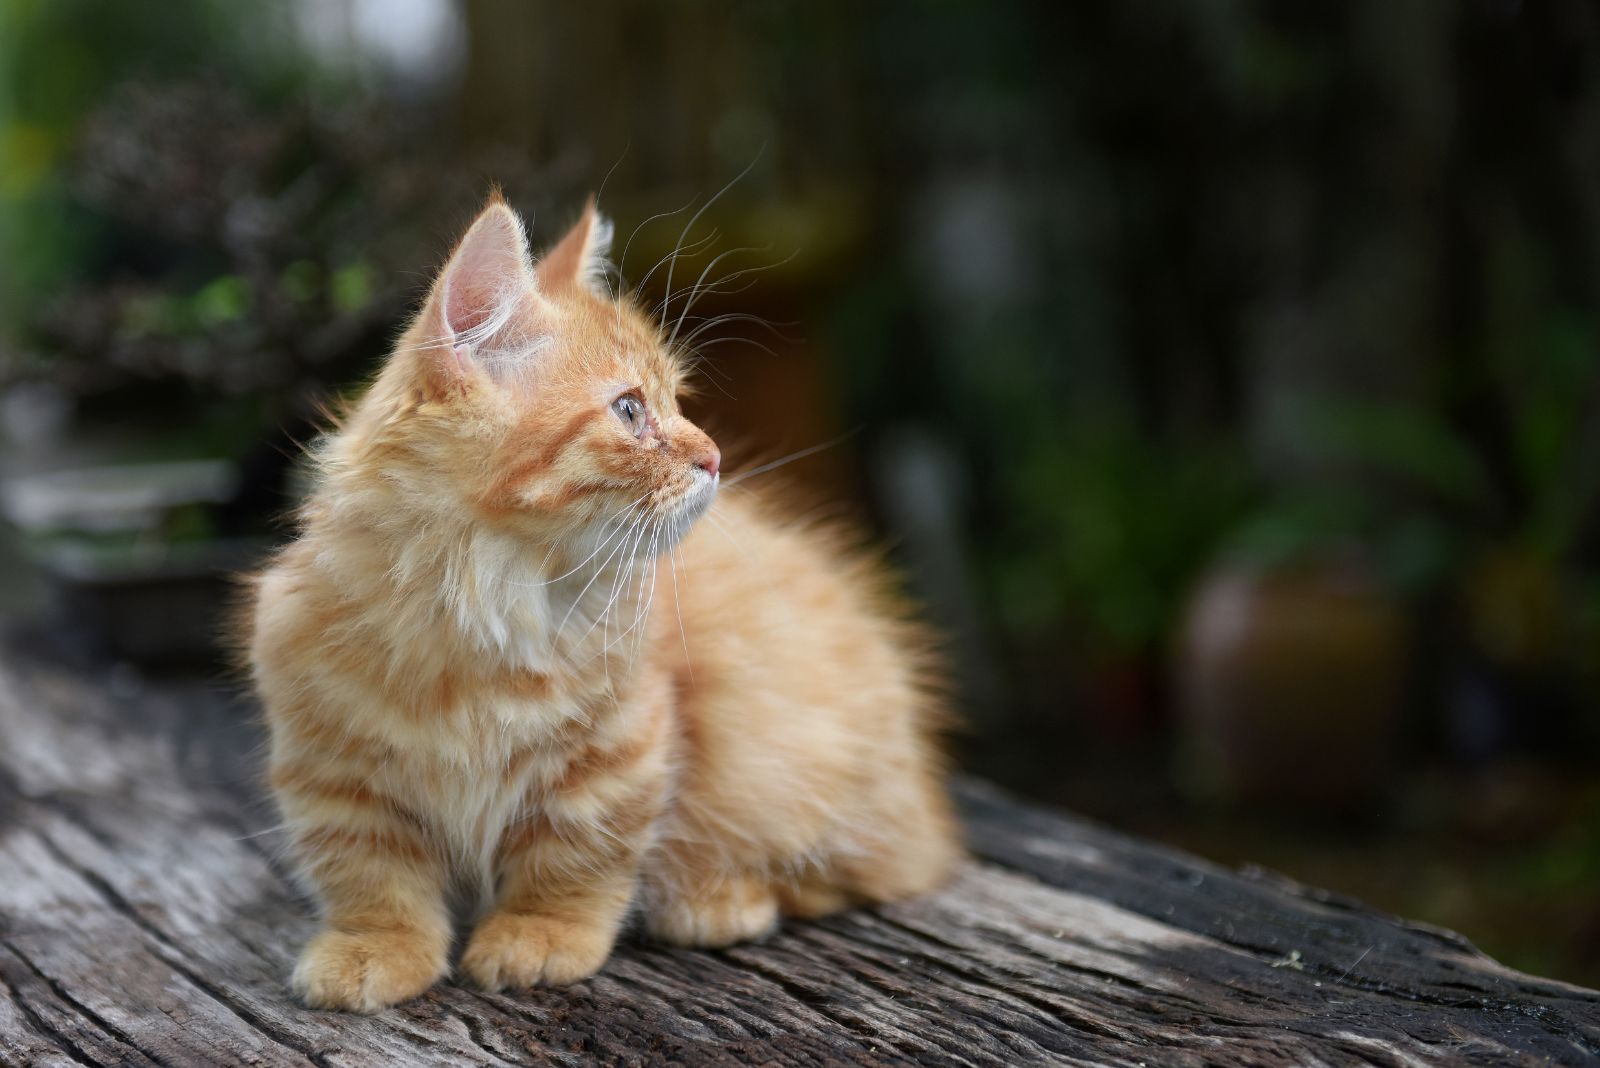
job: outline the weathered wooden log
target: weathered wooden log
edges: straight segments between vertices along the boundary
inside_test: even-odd
[[[915,902],[786,926],[767,942],[710,953],[627,943],[597,977],[570,988],[491,996],[448,983],[416,1001],[370,1018],[306,1011],[290,1000],[285,980],[312,918],[276,858],[270,813],[255,782],[259,738],[247,705],[206,687],[146,688],[113,673],[97,678],[0,655],[0,1063],[21,1065],[136,1064],[350,1065],[520,1064],[1014,1065],[1040,1063],[1137,1065],[1566,1064],[1600,1063],[1600,993],[1507,970],[1452,933],[1402,921],[1260,871],[1236,873],[1063,816],[1024,806],[979,783],[960,785],[975,859],[946,890]]]

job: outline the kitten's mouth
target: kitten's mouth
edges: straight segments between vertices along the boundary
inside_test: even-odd
[[[684,520],[686,524],[697,519],[708,510],[715,498],[720,481],[720,475],[702,475],[696,478],[694,487],[686,494],[681,507]]]
[[[660,514],[664,521],[664,541],[660,544],[663,550],[672,548],[683,538],[698,519],[707,512],[714,501],[719,482],[717,476],[702,474],[694,479],[693,484],[671,502],[660,505]]]
[[[719,476],[701,474],[696,477],[692,486],[679,499],[674,509],[674,524],[680,538],[710,507],[715,499],[719,483]]]

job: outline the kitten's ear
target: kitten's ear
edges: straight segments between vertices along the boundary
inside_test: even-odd
[[[606,275],[610,265],[607,259],[613,236],[613,227],[609,219],[597,212],[595,198],[591,196],[578,220],[565,236],[545,254],[536,267],[538,285],[554,293],[580,284],[599,296],[607,296]]]
[[[446,379],[464,377],[477,355],[512,348],[518,340],[510,335],[521,328],[518,314],[537,292],[523,223],[496,191],[466,232],[436,280],[422,314],[429,348],[445,357],[437,362]]]
[[[533,282],[527,240],[521,219],[496,192],[472,223],[435,283],[433,298],[437,303],[442,325],[460,343],[493,332],[511,316]]]

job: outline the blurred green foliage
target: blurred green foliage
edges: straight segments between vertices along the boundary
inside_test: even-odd
[[[274,4],[238,4],[223,0],[170,0],[156,16],[149,5],[104,3],[93,0],[10,0],[0,6],[0,161],[0,247],[6,251],[7,269],[0,273],[0,309],[13,319],[33,302],[79,282],[107,263],[110,254],[103,217],[75,194],[69,172],[83,121],[116,85],[133,78],[161,80],[217,72],[249,92],[280,99],[318,77],[288,31],[285,7]]]
[[[1065,602],[1101,654],[1127,656],[1162,646],[1197,575],[1220,538],[1235,525],[1251,497],[1253,483],[1246,460],[1234,442],[1197,443],[1175,454],[1126,425],[1085,423],[1062,428],[1048,446],[1030,450],[1005,476],[1017,505],[1008,530],[1017,540],[994,556],[997,592],[1011,626],[1025,632],[1055,624]]]

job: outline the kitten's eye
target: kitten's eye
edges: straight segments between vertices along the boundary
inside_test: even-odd
[[[612,404],[612,409],[624,426],[636,437],[642,436],[648,428],[648,419],[643,401],[636,394],[630,393],[617,398]]]

